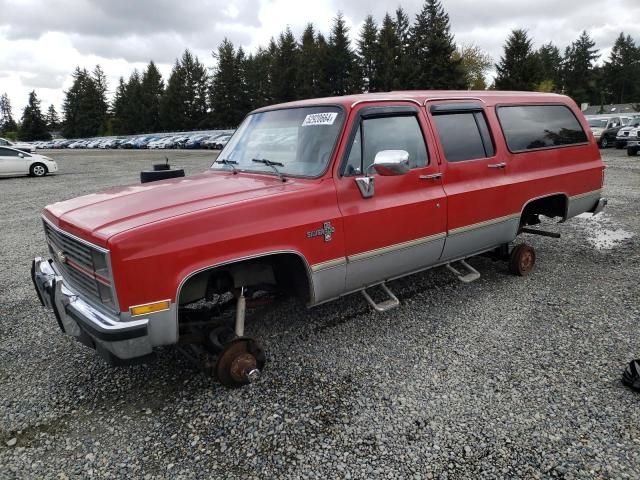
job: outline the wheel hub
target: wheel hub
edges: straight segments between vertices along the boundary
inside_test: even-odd
[[[234,388],[251,382],[255,380],[260,376],[260,372],[264,367],[266,360],[264,351],[255,340],[249,338],[241,337],[233,340],[226,345],[222,352],[219,353],[215,368],[215,372],[218,379],[224,386]]]

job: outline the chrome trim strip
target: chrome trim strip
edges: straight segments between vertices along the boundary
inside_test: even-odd
[[[582,193],[577,195],[571,196],[568,198],[571,200],[576,200],[581,198],[590,196],[598,194],[601,194],[602,190],[602,188],[599,189]]]
[[[62,234],[99,251],[102,253],[108,254],[109,250],[94,244],[78,237],[56,226],[43,215],[41,217],[43,221],[47,223],[50,227]]]
[[[383,97],[379,98],[374,98],[368,99],[358,100],[351,104],[351,109],[360,104],[367,103],[379,102],[392,101],[407,102],[411,102],[419,106],[423,106],[417,100],[409,98],[402,98],[398,97],[394,98],[386,98]]]
[[[446,236],[446,232],[442,232],[437,234],[408,241],[383,247],[373,250],[363,252],[347,256],[347,262],[350,263],[367,259],[371,257],[378,256],[398,250],[404,249],[444,238]]]
[[[341,257],[339,258],[333,259],[323,262],[311,265],[312,272],[317,272],[321,270],[333,268],[344,265],[347,261],[346,257]]]
[[[483,99],[476,97],[434,97],[436,98],[431,98],[425,99],[423,106],[424,104],[425,108],[429,102],[438,101],[447,101],[452,100],[450,101],[471,100],[478,101],[484,104],[486,103]]]
[[[448,231],[448,235],[454,235],[465,232],[475,229],[484,227],[499,223],[505,222],[516,218],[520,218],[521,214],[519,213],[513,214],[488,220],[481,222],[460,227],[453,229]]]

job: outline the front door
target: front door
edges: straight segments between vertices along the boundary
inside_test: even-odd
[[[351,112],[352,127],[342,155],[336,182],[339,205],[343,218],[347,267],[346,290],[351,291],[421,269],[438,261],[442,253],[446,229],[446,200],[440,177],[439,165],[434,156],[429,155],[425,134],[429,135],[423,112],[416,105],[400,103],[391,106],[361,106]],[[386,150],[401,150],[409,154],[410,172],[399,176],[380,176],[370,167],[377,153]],[[368,172],[374,178],[374,194],[366,199],[356,184],[356,178],[365,176]]]
[[[27,155],[22,153],[13,149],[0,147],[0,175],[27,174],[28,172],[28,161],[24,158]]]

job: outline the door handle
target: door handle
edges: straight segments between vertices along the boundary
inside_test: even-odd
[[[418,177],[422,180],[434,180],[438,179],[442,177],[442,173],[435,173],[433,174],[425,175],[421,175]]]
[[[506,167],[507,166],[506,162],[499,162],[501,163],[493,164],[488,164],[488,168],[495,168],[502,169]]]

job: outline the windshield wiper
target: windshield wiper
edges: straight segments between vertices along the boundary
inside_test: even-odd
[[[234,175],[238,173],[237,168],[233,165],[237,165],[238,163],[237,161],[226,159],[219,159],[214,162],[215,163],[220,163],[224,165],[227,165],[231,167]]]
[[[259,163],[261,163],[270,167],[271,167],[281,180],[281,181],[285,182],[286,180],[282,173],[275,167],[277,166],[284,167],[284,163],[271,161],[267,159],[252,159],[252,162]]]

